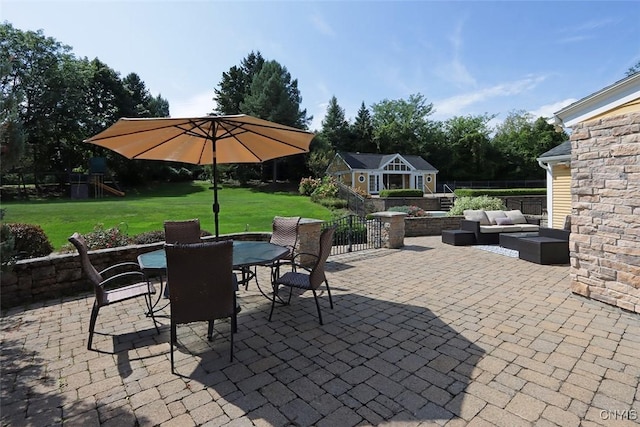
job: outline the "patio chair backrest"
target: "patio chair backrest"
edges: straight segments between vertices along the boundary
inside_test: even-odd
[[[317,289],[322,283],[326,281],[325,268],[326,261],[331,251],[335,227],[330,227],[322,231],[319,242],[319,251],[318,256],[311,270],[309,280],[312,289]]]
[[[170,244],[179,243],[201,243],[201,232],[199,219],[190,219],[192,220],[176,221],[164,221],[165,242]]]
[[[80,257],[81,265],[84,274],[93,287],[98,301],[103,301],[104,289],[99,285],[103,280],[103,278],[96,268],[92,264],[88,255],[88,246],[84,237],[76,231],[68,240],[74,245],[78,252]]]
[[[273,218],[272,227],[272,234],[270,239],[270,243],[289,248],[289,254],[287,258],[291,258],[295,250],[297,244],[299,224],[301,219],[300,217],[283,217],[277,216]]]
[[[235,291],[233,277],[233,244],[231,240],[217,242],[206,242],[194,244],[169,244],[165,245],[167,264],[167,280],[171,285],[170,300],[171,322],[177,324],[198,321],[205,321],[233,316],[235,312],[234,295]]]

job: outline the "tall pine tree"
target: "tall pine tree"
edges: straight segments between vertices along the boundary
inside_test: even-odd
[[[351,132],[353,136],[353,143],[352,150],[356,152],[369,153],[373,153],[377,150],[373,140],[373,123],[370,112],[363,102],[362,103],[353,124],[351,126]]]

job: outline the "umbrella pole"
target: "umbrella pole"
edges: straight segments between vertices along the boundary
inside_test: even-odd
[[[213,206],[215,233],[215,238],[217,242],[219,239],[219,211],[220,209],[218,201],[218,192],[217,183],[218,179],[217,174],[216,144],[216,131],[214,126],[212,138],[213,162],[213,187],[214,197]]]

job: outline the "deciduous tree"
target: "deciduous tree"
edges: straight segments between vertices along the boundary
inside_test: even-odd
[[[426,98],[421,94],[409,95],[409,100],[384,100],[372,106],[373,116],[373,139],[378,153],[395,153],[420,155],[433,129],[433,123],[427,119],[433,112],[433,103],[426,103]]]

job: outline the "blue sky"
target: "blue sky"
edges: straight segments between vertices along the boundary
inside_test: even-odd
[[[152,94],[168,98],[172,117],[206,115],[214,109],[213,92],[223,74],[253,51],[260,51],[265,59],[279,61],[299,83],[303,106],[314,119],[310,129],[319,129],[330,97],[335,95],[351,120],[363,101],[367,107],[383,100],[407,99],[411,94],[422,93],[435,107],[432,119],[445,120],[455,115],[497,114],[496,124],[513,110],[526,110],[537,116],[550,117],[555,111],[624,77],[626,70],[640,60],[640,1],[505,2],[365,1],[259,1],[58,1],[0,0],[0,19],[22,30],[44,30],[44,34],[72,47],[76,57],[97,57],[124,76],[132,71],[140,75]]]

